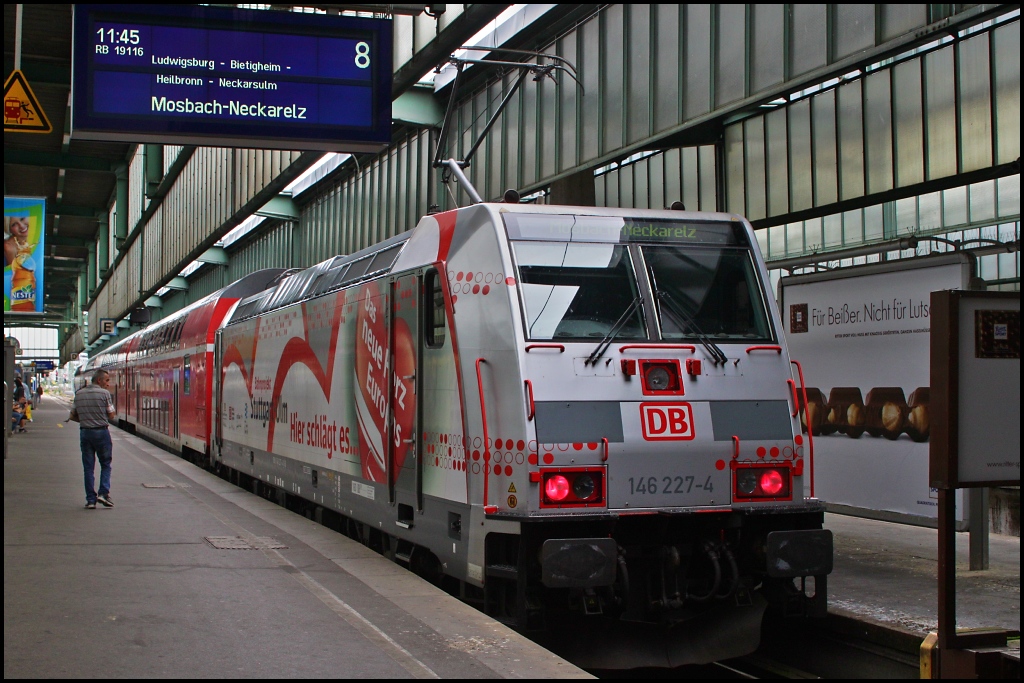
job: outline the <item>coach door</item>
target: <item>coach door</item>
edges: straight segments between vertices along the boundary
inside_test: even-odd
[[[219,460],[222,443],[222,417],[221,413],[222,405],[222,365],[223,351],[222,330],[217,330],[214,347],[214,362],[211,377],[213,383],[212,392],[213,398],[211,430],[211,442],[208,447],[212,456],[216,456]]]
[[[179,372],[179,368],[175,367],[173,370],[173,393],[172,397],[173,405],[173,422],[171,434],[176,440],[179,436],[179,423],[180,409],[179,411],[180,399],[179,383],[180,377]]]
[[[419,503],[421,448],[418,425],[418,408],[419,380],[417,371],[419,364],[419,319],[420,277],[418,273],[394,278],[391,284],[390,365],[392,369],[390,385],[391,406],[389,428],[391,436],[389,451],[389,479],[391,491],[391,500],[399,502],[399,522],[411,523],[412,506],[421,507]]]

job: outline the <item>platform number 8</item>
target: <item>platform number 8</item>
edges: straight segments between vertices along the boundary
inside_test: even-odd
[[[370,45],[366,42],[358,42],[355,47],[356,48],[355,65],[359,68],[364,69],[370,67]]]

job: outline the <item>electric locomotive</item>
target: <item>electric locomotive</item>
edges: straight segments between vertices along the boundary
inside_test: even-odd
[[[789,357],[763,259],[748,221],[729,214],[482,203],[424,217],[413,230],[360,252],[327,260],[237,302],[215,335],[211,403],[214,407],[206,457],[238,481],[253,482],[300,500],[319,516],[335,515],[342,529],[519,628],[572,635],[562,645],[583,666],[610,667],[705,662],[748,653],[757,647],[762,614],[770,602],[787,614],[822,615],[832,559],[831,533],[822,529],[823,505],[813,497],[813,445],[800,426],[802,378]]]

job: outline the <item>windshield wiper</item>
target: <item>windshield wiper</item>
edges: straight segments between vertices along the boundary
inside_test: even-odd
[[[609,330],[599,343],[597,347],[585,361],[585,365],[593,364],[603,356],[607,349],[625,325],[631,315],[642,302],[642,294],[638,294],[615,323]]]
[[[666,305],[665,309],[679,324],[681,331],[685,332],[687,328],[692,331],[708,353],[716,365],[719,363],[726,364],[728,357],[699,327],[691,316],[666,292],[658,290],[655,295]]]

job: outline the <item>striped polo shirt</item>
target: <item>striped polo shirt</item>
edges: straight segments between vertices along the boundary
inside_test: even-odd
[[[108,414],[114,411],[109,391],[97,385],[90,384],[81,389],[75,394],[74,407],[79,417],[80,427],[88,429],[107,428],[108,424]]]

